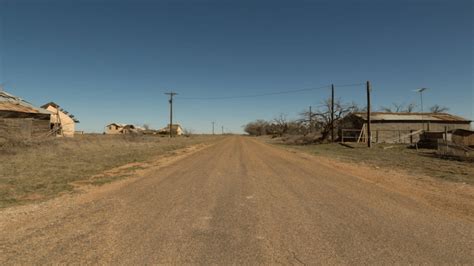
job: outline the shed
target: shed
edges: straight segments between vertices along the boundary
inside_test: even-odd
[[[423,130],[431,132],[444,132],[445,130],[464,129],[469,130],[471,121],[458,116],[446,113],[408,113],[404,112],[400,113],[388,112],[373,112],[371,115],[371,121],[372,141],[377,142],[395,143],[393,142],[406,143],[416,142],[420,139],[418,135],[410,135],[411,133]],[[349,131],[354,129],[353,134],[358,134],[361,130],[365,130],[367,122],[367,113],[356,112],[344,117],[338,124],[339,129],[341,129],[341,136],[343,130]]]
[[[4,91],[0,91],[0,137],[7,139],[29,139],[33,137],[47,137],[50,133],[50,126],[49,122],[51,113],[44,109],[33,106],[32,104],[20,98],[10,94]]]
[[[461,129],[457,129],[452,131],[451,130],[452,135],[451,137],[453,143],[460,144],[467,146],[474,147],[474,131],[472,130]]]
[[[63,109],[57,104],[53,102],[50,102],[40,107],[51,112],[50,123],[50,129],[58,136],[74,137],[75,132],[75,124],[80,122],[74,116],[67,111]]]

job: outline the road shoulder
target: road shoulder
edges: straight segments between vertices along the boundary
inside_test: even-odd
[[[317,155],[306,150],[300,150],[289,146],[268,144],[268,142],[257,140],[280,149],[288,151],[305,160],[310,160],[329,168],[336,172],[344,174],[384,189],[401,194],[409,198],[414,199],[458,218],[474,221],[474,186],[466,183],[461,183],[453,182],[431,177],[426,175],[414,174],[389,168],[344,161],[330,157],[321,155]]]
[[[61,214],[74,209],[81,205],[93,202],[129,185],[148,175],[187,157],[210,147],[217,143],[210,144],[198,144],[179,149],[172,152],[157,156],[152,159],[143,162],[126,164],[106,171],[100,174],[92,176],[89,179],[74,183],[76,193],[65,193],[49,200],[40,202],[8,207],[0,210],[0,229],[0,233],[5,233],[9,225],[15,223],[17,226],[23,223],[31,224],[31,221],[60,216]],[[109,176],[118,176],[123,177],[119,179],[110,179],[110,182],[104,183],[99,186],[94,184],[94,180],[105,178]]]

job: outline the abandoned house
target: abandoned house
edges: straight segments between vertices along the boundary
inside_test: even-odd
[[[112,123],[108,125],[107,125],[105,129],[105,134],[130,134],[137,133],[138,131],[135,127],[134,125],[128,124],[116,123]]]
[[[9,139],[26,139],[44,137],[50,135],[50,112],[44,109],[35,107],[30,103],[18,97],[12,95],[3,91],[0,91],[0,138]]]
[[[173,124],[172,127],[172,134],[176,136],[183,135],[184,133],[183,129],[182,128],[179,124]],[[162,134],[169,134],[170,132],[170,125],[168,124],[167,126],[159,130],[159,133]]]
[[[50,125],[50,129],[58,136],[73,137],[75,133],[75,124],[80,122],[73,116],[75,115],[70,114],[65,110],[63,110],[60,106],[53,102],[50,102],[40,107],[51,112]]]
[[[445,130],[464,129],[469,130],[471,121],[458,116],[446,113],[402,113],[380,112],[373,112],[371,115],[371,123],[372,141],[378,143],[413,143],[419,140],[419,134],[423,130],[431,132],[444,132]],[[344,118],[338,123],[339,131],[339,135],[343,141],[357,141],[366,136],[367,128],[367,113],[357,112],[349,115]]]

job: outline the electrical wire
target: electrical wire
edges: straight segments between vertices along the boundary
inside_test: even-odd
[[[213,100],[230,99],[251,98],[255,97],[259,97],[275,95],[288,94],[301,92],[318,90],[330,88],[330,85],[326,85],[320,87],[310,88],[291,90],[275,92],[264,93],[258,94],[238,95],[232,96],[210,97],[176,97],[180,99],[191,100]]]
[[[230,96],[208,97],[185,97],[177,96],[176,98],[183,100],[220,100],[235,99],[250,98],[268,96],[276,95],[289,94],[310,91],[321,90],[326,89],[330,89],[332,85],[325,85],[319,87],[299,89],[282,91],[265,93],[256,94],[238,95]],[[358,86],[365,85],[365,83],[355,83],[353,84],[349,84],[335,85],[335,88],[346,87],[353,87]]]
[[[366,83],[355,83],[353,84],[349,84],[335,85],[334,84],[335,88],[346,87],[353,87],[360,86],[364,85],[365,87]]]

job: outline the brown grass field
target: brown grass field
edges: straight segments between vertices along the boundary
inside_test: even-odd
[[[38,141],[4,143],[0,148],[0,208],[36,201],[42,201],[56,196],[62,193],[68,193],[74,191],[74,182],[89,180],[91,176],[97,175],[103,172],[126,164],[145,161],[161,155],[171,154],[176,150],[198,144],[214,142],[219,137],[204,136],[178,137],[171,140],[166,137],[148,136],[139,136],[83,135],[72,138],[54,138]],[[126,176],[123,171],[115,176],[108,176],[90,181],[91,184],[100,185]],[[139,166],[126,169],[130,172]]]
[[[420,149],[418,150],[409,148],[405,145],[398,145],[378,144],[370,149],[363,144],[353,146],[356,148],[348,148],[337,143],[331,144],[305,145],[291,145],[282,143],[279,139],[266,139],[267,142],[281,146],[307,152],[319,156],[323,156],[347,162],[367,165],[379,168],[389,169],[407,173],[411,175],[424,175],[445,180],[470,184],[474,184],[474,163],[466,161],[462,161],[443,159],[437,156],[434,150],[426,149]]]

